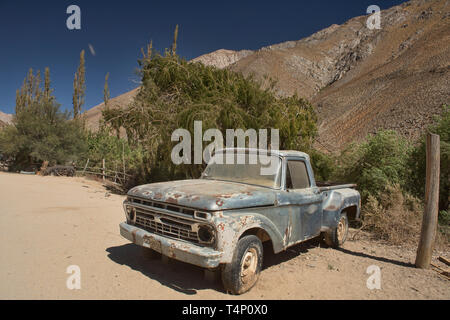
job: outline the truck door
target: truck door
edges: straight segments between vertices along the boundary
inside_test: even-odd
[[[322,196],[317,187],[311,185],[311,179],[309,176],[305,160],[293,158],[286,158],[286,168],[285,172],[286,176],[286,194],[291,207],[290,214],[290,229],[289,244],[291,244],[314,237],[320,234],[322,211]]]

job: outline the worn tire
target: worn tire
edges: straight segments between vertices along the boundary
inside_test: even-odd
[[[222,265],[222,270],[221,274],[223,286],[226,291],[237,295],[242,294],[250,290],[256,283],[259,277],[260,272],[262,268],[263,254],[263,250],[262,243],[259,238],[253,235],[249,235],[240,239],[237,244],[231,263]]]
[[[338,248],[343,245],[347,238],[348,234],[349,223],[348,222],[348,218],[345,212],[341,212],[340,219],[338,223],[338,226],[323,234],[323,239],[325,244],[330,247],[334,248]]]

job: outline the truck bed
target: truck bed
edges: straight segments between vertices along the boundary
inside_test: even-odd
[[[337,189],[350,188],[354,188],[358,185],[354,184],[352,184],[336,182],[330,182],[316,181],[316,184],[320,191],[328,191]]]

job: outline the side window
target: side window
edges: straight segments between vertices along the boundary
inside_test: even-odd
[[[286,181],[286,185],[287,189],[301,189],[310,187],[309,177],[307,172],[306,165],[304,161],[294,160],[288,160],[287,164]]]

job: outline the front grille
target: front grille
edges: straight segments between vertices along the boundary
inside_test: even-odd
[[[150,209],[138,207],[136,205],[136,220],[135,224],[140,227],[150,232],[169,237],[189,241],[189,242],[200,243],[196,232],[194,232],[192,226],[197,223],[193,221],[179,217],[164,214]]]
[[[128,197],[128,201],[132,203],[145,205],[145,206],[158,208],[163,209],[170,211],[172,211],[175,213],[179,213],[192,217],[194,217],[194,212],[196,211],[192,209],[165,203],[153,201],[145,199],[136,198],[132,197]]]

